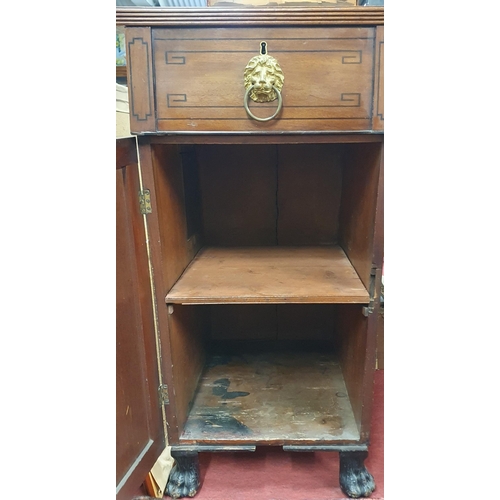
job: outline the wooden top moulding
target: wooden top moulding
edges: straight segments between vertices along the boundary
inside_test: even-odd
[[[323,8],[319,7],[221,8],[134,8],[116,7],[116,24],[128,26],[225,26],[229,25],[233,27],[249,25],[302,26],[348,25],[367,26],[384,25],[384,7]]]

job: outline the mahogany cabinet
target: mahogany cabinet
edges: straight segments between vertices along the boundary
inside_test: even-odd
[[[128,80],[132,131],[138,135],[140,174],[135,217],[142,217],[144,228],[134,234],[146,246],[150,281],[149,340],[156,354],[147,362],[158,369],[154,379],[159,398],[150,394],[148,402],[158,402],[155,419],[163,423],[175,463],[166,492],[175,498],[195,495],[199,488],[197,452],[252,451],[258,446],[278,446],[290,451],[329,450],[340,454],[340,486],[349,497],[369,496],[376,485],[363,464],[369,449],[372,392],[383,248],[383,8],[298,8],[280,9],[117,9],[117,22],[126,26]]]

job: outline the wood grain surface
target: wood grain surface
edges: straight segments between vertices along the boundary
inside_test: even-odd
[[[384,25],[384,7],[288,7],[245,8],[172,8],[116,7],[116,24],[130,26],[246,26],[250,25],[282,26],[286,25],[305,26],[353,25],[357,26],[376,25]]]
[[[159,131],[242,131],[371,130],[373,88],[375,28],[366,27],[304,28],[254,28],[154,29],[153,36],[156,94],[157,127]],[[263,123],[249,117],[244,108],[245,88],[243,84],[244,70],[250,59],[259,54],[261,40],[267,41],[268,53],[277,59],[285,77],[282,93],[283,107],[277,118]],[[249,105],[253,114],[262,117],[272,116],[278,102],[256,103],[250,100]]]
[[[333,354],[313,352],[269,353],[213,356],[209,359],[199,384],[196,397],[180,439],[180,443],[201,442],[224,442],[280,444],[291,443],[355,441],[360,439],[340,367]]]
[[[362,143],[383,142],[383,132],[370,134],[358,133],[351,134],[342,132],[333,133],[318,131],[298,131],[279,135],[271,133],[264,134],[234,133],[227,134],[214,132],[207,134],[188,133],[172,135],[164,135],[150,136],[151,143],[158,144],[237,144],[241,145],[248,144],[307,144]]]
[[[277,147],[277,180],[276,191],[278,214],[276,225],[277,245],[332,245],[337,243],[338,235],[338,223],[342,184],[341,149],[338,145],[311,144],[307,145],[283,145]]]
[[[342,180],[341,146],[337,144],[297,144],[283,145],[264,144],[260,145],[197,145],[197,158],[199,166],[204,228],[204,242],[206,246],[307,245],[336,244],[338,234],[338,218],[340,203]]]
[[[367,289],[369,288],[370,273],[373,265],[374,251],[374,228],[379,190],[382,186],[379,185],[380,170],[383,150],[381,144],[371,143],[373,144],[346,145],[344,159],[342,198],[339,220],[339,242]]]
[[[150,281],[143,222],[138,203],[139,177],[135,138],[116,139],[116,472],[117,500],[127,500],[154,464],[165,445],[160,409],[157,402],[158,374]]]
[[[172,376],[175,389],[176,411],[177,423],[181,429],[186,419],[196,386],[204,365],[206,352],[204,341],[204,336],[207,325],[206,317],[207,311],[205,307],[189,308],[176,306],[171,308],[168,315],[170,339],[169,347],[171,352],[172,366]]]
[[[206,247],[200,251],[181,277],[166,296],[166,303],[197,304],[242,303],[366,303],[370,300],[368,293],[342,250],[338,247],[250,247],[240,248]]]
[[[238,304],[222,305],[221,304],[210,306],[210,337],[212,341],[224,341],[228,343],[235,341],[268,341],[273,342],[305,340],[310,341],[324,341],[331,342],[335,335],[334,324],[337,306],[332,304]]]
[[[384,27],[379,25],[376,29],[375,51],[376,59],[375,64],[374,87],[374,98],[373,121],[373,130],[384,130]]]
[[[152,200],[155,204],[155,215],[158,220],[162,250],[162,267],[165,277],[167,290],[175,283],[200,248],[200,237],[198,233],[188,235],[186,205],[184,183],[183,162],[182,157],[177,147],[173,146],[157,146],[151,148],[152,164],[154,175],[155,196]]]
[[[209,245],[225,246],[270,245],[276,244],[276,224],[277,210],[276,193],[277,177],[276,172],[277,154],[276,147],[272,145],[211,145],[197,147],[197,159],[199,165],[204,232],[204,244]]]
[[[132,133],[150,132],[155,131],[156,125],[154,102],[153,96],[154,92],[154,77],[153,72],[151,28],[147,27],[137,27],[125,29],[127,64],[127,85],[129,94],[130,114],[130,129]]]

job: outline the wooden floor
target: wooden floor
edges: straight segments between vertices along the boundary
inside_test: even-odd
[[[181,277],[166,296],[166,303],[191,304],[245,303],[369,303],[369,295],[347,257],[340,247],[242,247],[238,248],[216,247],[205,248],[200,251]]]
[[[291,352],[285,353],[274,353],[216,356],[211,357],[200,380],[196,396],[181,438],[182,443],[230,443],[235,441],[253,443],[279,444],[294,443],[307,444],[319,441],[334,443],[359,440],[359,435],[339,364],[331,354]]]

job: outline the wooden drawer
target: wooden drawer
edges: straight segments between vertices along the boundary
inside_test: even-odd
[[[274,132],[328,131],[367,131],[379,128],[374,111],[373,97],[378,87],[376,27],[332,27],[184,28],[137,28],[129,30],[127,38],[128,46],[132,130],[136,132]],[[245,67],[251,58],[259,54],[261,41],[266,41],[269,54],[277,59],[284,75],[282,110],[275,119],[265,122],[256,121],[247,114],[244,107],[245,88],[243,83]],[[266,103],[255,103],[249,99],[250,109],[256,116],[265,117],[272,115],[277,108],[277,101]]]

